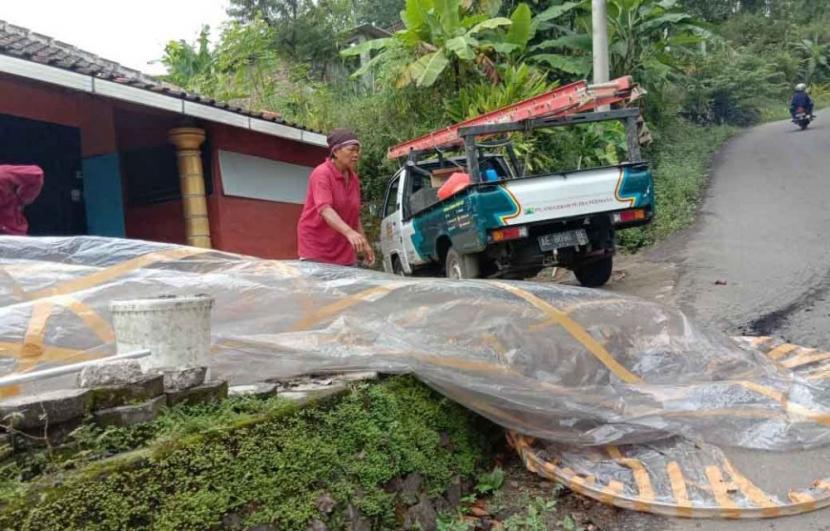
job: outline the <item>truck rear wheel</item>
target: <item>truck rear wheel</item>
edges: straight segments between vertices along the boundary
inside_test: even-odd
[[[451,246],[447,253],[445,263],[445,273],[447,278],[454,279],[470,279],[479,277],[479,268],[478,257],[474,255],[464,254],[458,252]]]
[[[606,284],[611,276],[613,268],[613,257],[609,256],[599,260],[575,267],[573,270],[576,277],[582,286],[589,287],[600,287]]]

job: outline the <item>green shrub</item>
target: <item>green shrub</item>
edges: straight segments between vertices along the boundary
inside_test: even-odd
[[[312,519],[323,517],[314,504],[321,494],[327,493],[338,503],[328,523],[342,522],[347,505],[352,504],[378,528],[394,529],[400,527],[394,494],[384,489],[391,480],[416,472],[423,477],[427,491],[435,496],[444,491],[455,475],[472,476],[488,452],[488,442],[473,414],[409,378],[393,378],[377,384],[360,385],[330,404],[295,410],[274,405],[286,403],[273,398],[263,403],[264,419],[229,415],[227,406],[195,413],[193,417],[172,411],[154,423],[157,432],[148,438],[149,450],[144,458],[87,464],[75,471],[41,478],[41,483],[22,486],[25,492],[7,490],[0,515],[0,527],[7,529],[204,529],[220,527],[223,514],[238,513],[247,527],[270,522],[282,529],[305,529]],[[196,424],[208,425],[208,431],[184,436]],[[253,413],[257,410],[248,402],[244,409]],[[184,430],[173,426],[188,425]]]
[[[733,50],[726,48],[696,61],[691,67],[686,77],[685,95],[682,112],[689,120],[700,125],[723,124],[746,126],[756,123],[761,120],[761,104],[764,100],[782,96],[786,91],[785,77],[766,58],[753,55],[744,50]]]

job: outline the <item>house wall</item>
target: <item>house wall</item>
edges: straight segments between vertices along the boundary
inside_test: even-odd
[[[89,233],[183,244],[186,240],[181,199],[148,204],[131,204],[127,201],[121,156],[126,151],[142,148],[166,146],[168,131],[181,124],[182,117],[175,114],[93,97],[87,94],[0,74],[0,113],[75,127],[80,130],[84,171],[89,174],[84,196],[87,207]],[[288,259],[297,257],[296,225],[302,208],[302,204],[231,196],[224,193],[218,152],[227,151],[314,168],[325,159],[326,152],[324,148],[215,123],[196,123],[207,131],[211,158],[210,177],[214,189],[207,199],[213,245],[216,249],[267,258]]]
[[[224,191],[219,151],[228,151],[312,168],[325,159],[326,149],[218,124],[200,124],[206,131],[211,154],[210,169],[213,190],[207,198],[213,248],[231,252],[273,259],[297,259],[296,225],[302,208],[302,204],[229,196]],[[182,204],[180,200],[144,205],[128,205],[126,209],[127,237],[184,244],[186,240]],[[116,116],[118,130],[119,150],[124,150],[155,146],[161,136],[166,142],[166,133],[177,123],[165,123],[166,118],[133,115],[119,111]]]
[[[128,238],[179,244],[187,244],[182,203],[180,199],[143,204],[133,202],[125,195],[126,234]],[[169,131],[180,124],[181,117],[169,113],[149,112],[135,106],[125,106],[117,108],[115,115],[118,149],[121,153],[148,148],[172,148],[167,139]],[[170,179],[172,185],[176,185],[176,175],[172,175]],[[165,172],[172,172],[172,168],[165,168]]]
[[[214,191],[211,214],[211,227],[214,246],[227,251],[273,259],[297,259],[296,225],[302,210],[302,204],[227,196],[224,191],[218,152],[222,150],[314,168],[325,159],[327,151],[322,148],[212,123],[207,128],[213,153],[212,167]],[[214,225],[216,219],[218,226]]]
[[[154,204],[130,207],[126,209],[126,230],[128,238],[180,244],[187,244],[182,205],[181,200]]]
[[[125,232],[122,202],[112,202],[111,195],[121,195],[121,184],[112,104],[83,93],[4,75],[0,75],[0,113],[28,119],[74,127],[80,129],[81,145],[81,166],[85,176],[84,191],[87,225],[86,233],[105,236],[124,236]],[[49,176],[46,175],[45,186],[49,186]]]

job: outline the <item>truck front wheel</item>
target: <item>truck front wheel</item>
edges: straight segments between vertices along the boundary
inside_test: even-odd
[[[392,274],[399,276],[405,276],[406,274],[401,263],[400,258],[396,255],[394,255],[391,260],[392,268]]]
[[[600,287],[606,284],[611,276],[613,268],[613,257],[609,256],[599,260],[575,267],[573,270],[576,277],[582,286],[589,287]]]
[[[470,279],[479,277],[479,266],[477,255],[461,254],[451,247],[447,253],[445,263],[445,269],[446,277],[452,279]]]

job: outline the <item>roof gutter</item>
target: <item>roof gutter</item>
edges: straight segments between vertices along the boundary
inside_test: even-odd
[[[252,117],[148,90],[118,83],[44,64],[0,54],[0,72],[106,97],[219,123],[250,130],[277,137],[323,147],[327,145],[325,136],[286,125]]]

